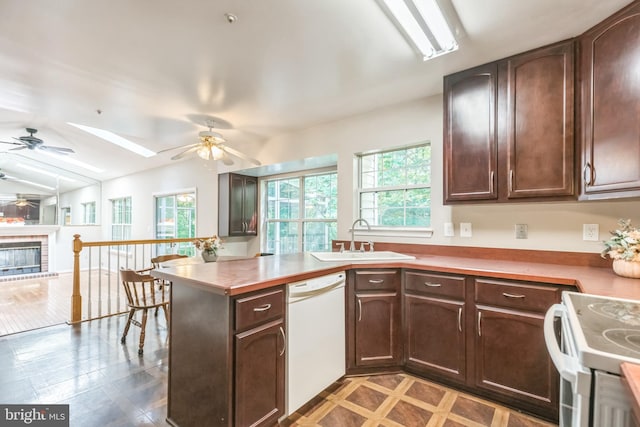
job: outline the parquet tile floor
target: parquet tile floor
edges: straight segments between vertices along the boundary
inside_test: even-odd
[[[550,427],[555,425],[509,409],[485,400],[403,373],[371,376],[345,378],[324,391],[315,399],[281,424],[290,427],[375,427],[379,426],[390,427]]]

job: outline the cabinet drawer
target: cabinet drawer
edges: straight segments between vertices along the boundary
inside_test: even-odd
[[[448,276],[428,273],[410,272],[405,272],[405,288],[406,292],[413,293],[425,294],[448,297],[455,299],[463,300],[465,295],[465,278],[458,276]]]
[[[243,330],[274,319],[284,316],[284,291],[281,289],[273,291],[254,295],[235,300],[235,330]]]
[[[541,312],[545,312],[551,305],[559,301],[561,289],[553,286],[554,285],[543,286],[496,281],[480,279],[475,279],[475,299],[477,303]]]
[[[355,272],[355,287],[356,291],[371,290],[397,290],[399,283],[399,271],[394,269],[392,270],[363,270]]]

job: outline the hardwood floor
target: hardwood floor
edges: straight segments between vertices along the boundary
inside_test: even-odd
[[[6,335],[63,323],[69,320],[70,314],[72,287],[71,273],[65,275],[8,281],[0,282],[0,335]]]

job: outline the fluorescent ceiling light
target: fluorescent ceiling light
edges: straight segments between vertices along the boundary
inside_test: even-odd
[[[154,156],[158,154],[140,145],[130,141],[109,131],[78,124],[68,122],[68,124],[84,131],[128,150],[147,158]]]
[[[457,50],[458,45],[452,32],[436,0],[381,0],[394,18],[404,34],[418,51],[422,54],[424,60],[430,59],[443,54]]]
[[[14,181],[20,182],[29,185],[53,191],[56,190],[54,187],[52,187],[45,185],[26,180],[11,176],[7,175],[4,176],[11,179]]]
[[[83,162],[76,159],[70,156],[59,155],[46,151],[41,151],[40,153],[56,159],[94,172],[97,173],[103,173],[104,170]]]
[[[40,174],[48,176],[69,182],[76,182],[76,180],[67,177],[51,172],[43,170],[42,169],[31,166],[22,163],[18,163],[15,165],[23,169],[39,173]]]

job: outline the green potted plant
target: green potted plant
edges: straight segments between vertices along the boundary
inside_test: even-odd
[[[613,261],[613,269],[615,273],[621,276],[633,278],[640,278],[640,230],[631,225],[631,220],[626,220],[620,219],[618,222],[619,228],[610,232],[611,236],[609,240],[603,242],[605,246],[601,254],[604,257],[609,256]]]

